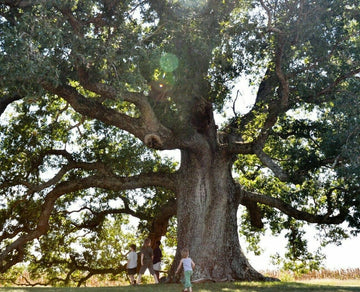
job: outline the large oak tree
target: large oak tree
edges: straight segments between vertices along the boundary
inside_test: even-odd
[[[356,0],[260,0],[256,1],[238,0],[85,0],[0,0],[0,112],[1,116],[0,237],[0,272],[6,271],[19,262],[32,261],[51,266],[55,263],[49,252],[62,242],[62,252],[70,255],[55,264],[67,264],[68,278],[78,270],[87,270],[90,276],[97,273],[116,272],[100,253],[101,266],[86,266],[86,252],[81,257],[73,251],[74,234],[90,238],[102,248],[101,242],[107,240],[102,231],[107,218],[139,217],[154,240],[162,238],[176,217],[177,239],[176,265],[182,248],[189,247],[191,256],[196,263],[194,279],[231,280],[265,280],[264,276],[253,269],[240,248],[238,227],[251,237],[254,230],[271,229],[275,234],[286,228],[295,260],[299,258],[295,247],[301,246],[301,222],[315,223],[324,231],[328,242],[359,231],[359,213],[360,47],[360,5]],[[239,111],[239,102],[246,97],[232,88],[245,77],[256,96],[253,106],[246,111]],[[180,166],[158,154],[165,150],[180,150]],[[213,117],[223,113],[222,124]],[[34,256],[34,248],[44,256]]]

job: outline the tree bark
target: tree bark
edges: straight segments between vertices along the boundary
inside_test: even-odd
[[[182,151],[179,192],[177,200],[178,246],[173,266],[170,272],[170,277],[174,276],[174,270],[179,262],[181,250],[185,247],[189,248],[191,257],[196,265],[193,277],[194,281],[208,280],[215,281],[247,280],[265,280],[264,276],[259,273],[251,266],[241,250],[238,237],[237,214],[240,199],[235,196],[235,186],[231,174],[231,157],[219,152],[211,154],[207,153],[206,159],[194,153]]]

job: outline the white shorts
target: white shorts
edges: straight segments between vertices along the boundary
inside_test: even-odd
[[[156,264],[153,264],[153,269],[156,271],[161,271],[161,262],[157,262]]]

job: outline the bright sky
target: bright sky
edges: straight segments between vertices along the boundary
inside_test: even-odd
[[[360,236],[342,241],[344,242],[339,246],[332,244],[326,247],[322,252],[326,255],[326,259],[324,263],[324,268],[331,270],[347,269],[360,268],[360,253],[356,251],[360,248]],[[260,245],[263,251],[262,255],[256,256],[250,253],[246,252],[245,248],[246,244],[242,239],[241,242],[242,247],[250,263],[255,269],[264,271],[265,270],[271,270],[275,268],[271,263],[270,256],[278,252],[282,255],[285,250],[286,240],[282,237],[275,237],[267,234],[262,240]],[[310,230],[308,239],[309,249],[313,250],[317,248],[317,242]]]

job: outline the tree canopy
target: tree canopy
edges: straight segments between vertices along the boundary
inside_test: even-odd
[[[238,227],[254,250],[261,233],[268,229],[277,234],[286,229],[290,258],[293,263],[315,262],[319,259],[307,252],[303,229],[304,224],[315,223],[322,236],[322,244],[337,242],[360,231],[360,97],[360,4],[354,0],[196,0],[0,0],[0,272],[9,272],[19,263],[26,262],[34,278],[46,272],[48,284],[80,285],[95,274],[122,274],[126,269],[120,262],[131,242],[139,244],[146,235],[154,241],[166,236],[169,246],[177,246],[173,265],[169,270],[169,280],[174,280],[174,269],[180,258],[180,249],[189,246],[191,256],[197,265],[193,279],[232,280],[266,280],[254,270],[243,254],[238,241]],[[255,95],[254,104],[245,110],[238,109],[241,99],[247,98],[237,86],[245,79]],[[179,161],[162,154],[166,150],[178,150]],[[126,225],[135,221],[139,225],[127,231]]]

